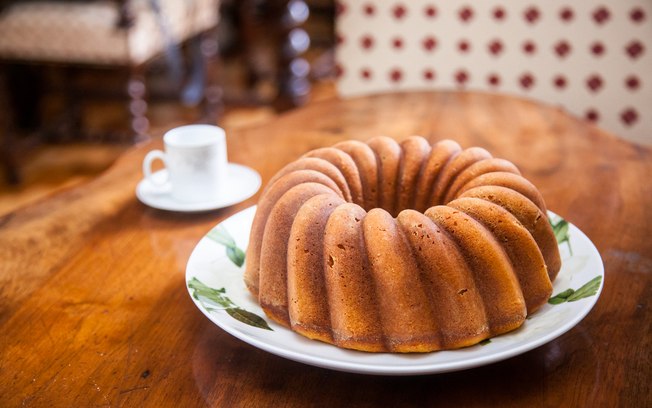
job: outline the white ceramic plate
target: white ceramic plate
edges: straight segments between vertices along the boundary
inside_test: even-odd
[[[159,187],[153,184],[149,180],[144,179],[139,182],[136,191],[136,195],[141,202],[153,208],[170,211],[183,212],[197,212],[208,211],[226,207],[233,205],[245,200],[255,194],[261,186],[261,177],[256,171],[246,166],[233,163],[228,163],[227,168],[228,173],[227,184],[225,189],[226,193],[217,200],[192,203],[180,202],[174,199],[171,195],[169,186]],[[155,180],[163,182],[167,177],[167,170],[163,169],[153,173],[152,176]]]
[[[230,334],[258,348],[289,359],[316,366],[348,372],[388,375],[415,375],[455,371],[493,363],[526,352],[550,341],[568,331],[584,318],[597,301],[603,286],[604,269],[600,256],[593,244],[578,228],[569,224],[570,245],[564,243],[560,244],[563,266],[554,284],[553,296],[569,288],[577,289],[598,276],[602,278],[596,294],[579,300],[555,305],[547,304],[525,321],[522,327],[512,332],[493,338],[486,344],[455,350],[416,354],[367,353],[343,349],[317,341],[309,340],[268,319],[254,298],[250,295],[243,282],[244,267],[237,267],[231,258],[237,260],[237,254],[232,250],[227,250],[230,233],[237,247],[244,250],[248,243],[249,232],[256,207],[250,207],[223,221],[199,242],[188,261],[186,275],[189,293],[197,306],[209,319]],[[224,309],[202,296],[193,296],[197,280],[211,288],[224,289],[223,295],[228,297],[232,303],[263,318],[272,330],[268,330],[249,325],[235,319]]]

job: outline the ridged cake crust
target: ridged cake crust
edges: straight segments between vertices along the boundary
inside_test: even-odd
[[[375,352],[423,352],[464,347],[520,327],[527,316],[546,303],[561,264],[557,243],[547,218],[545,203],[538,190],[508,161],[496,158],[480,147],[463,148],[449,139],[430,145],[425,138],[413,136],[400,143],[383,136],[365,142],[345,141],[332,147],[313,150],[275,174],[263,192],[253,222],[247,254],[245,283],[270,318],[305,336],[347,348]]]

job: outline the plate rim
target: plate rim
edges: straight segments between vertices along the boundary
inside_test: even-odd
[[[193,250],[186,266],[186,287],[193,302],[200,311],[213,323],[231,335],[244,342],[269,353],[301,363],[333,370],[353,373],[375,375],[425,375],[465,370],[498,362],[525,353],[541,346],[565,334],[585,318],[597,302],[604,287],[605,275],[604,264],[596,247],[586,234],[573,224],[568,222],[572,241],[583,240],[588,249],[589,257],[598,261],[599,269],[594,271],[595,275],[603,276],[596,294],[590,297],[583,307],[560,326],[543,335],[512,348],[497,351],[488,355],[455,361],[409,365],[392,366],[391,363],[380,364],[376,363],[372,364],[337,360],[317,356],[264,341],[239,329],[237,321],[219,318],[203,307],[193,296],[188,283],[194,275],[191,270],[191,264],[202,241],[209,239],[204,234]],[[401,353],[369,353],[341,348],[331,344],[308,339],[272,321],[275,330],[280,329],[306,340],[315,342],[321,345],[363,355],[374,355],[403,356]],[[231,215],[212,227],[211,230],[237,217],[243,217],[249,211],[254,218],[256,204]],[[461,349],[436,351],[431,353],[409,353],[404,356],[423,355],[435,353],[454,353],[471,349],[463,348]],[[559,216],[551,210],[548,215]],[[498,339],[510,333],[494,337]],[[525,327],[521,326],[515,332]],[[246,235],[248,240],[249,231]]]

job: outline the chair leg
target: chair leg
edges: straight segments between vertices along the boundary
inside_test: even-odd
[[[17,185],[21,181],[16,155],[18,141],[16,135],[16,131],[14,121],[14,110],[9,102],[10,97],[7,79],[7,69],[5,65],[0,65],[0,129],[4,130],[0,137],[0,161],[6,183],[10,185]]]
[[[75,138],[80,138],[85,139],[90,137],[83,132],[82,119],[82,115],[81,94],[75,81],[80,72],[75,67],[69,66],[63,67],[62,77],[63,85],[62,87],[65,106],[60,125],[55,131],[55,137],[57,142],[69,142]]]
[[[298,0],[284,2],[283,8],[279,10],[280,14],[279,31],[279,44],[277,66],[277,73],[279,85],[279,92],[275,104],[278,110],[285,110],[307,103],[311,87],[308,77],[310,70],[310,64],[300,56],[310,47],[310,37],[301,26],[307,19],[310,13],[308,5],[304,1]]]
[[[186,53],[189,60],[190,69],[183,85],[179,85],[180,93],[180,101],[186,106],[194,107],[200,104],[204,98],[206,85],[206,77],[207,65],[201,47],[201,38],[198,36],[188,40],[188,52]]]
[[[8,130],[4,135],[0,144],[0,161],[1,161],[4,174],[5,182],[10,185],[16,185],[20,183],[21,179],[19,171],[19,167],[16,158],[14,145],[15,141],[14,132]]]
[[[131,118],[131,129],[134,133],[134,141],[139,142],[148,139],[149,121],[147,118],[146,85],[144,75],[142,71],[142,67],[132,67],[127,86],[127,91],[129,98],[129,110]]]
[[[273,79],[275,66],[271,61],[266,64],[264,58],[260,59],[261,47],[267,48],[267,43],[262,39],[266,39],[270,32],[274,33],[274,29],[270,29],[269,23],[266,20],[267,16],[277,16],[277,7],[268,0],[244,0],[238,3],[235,11],[237,22],[239,40],[238,45],[239,50],[245,58],[246,84],[247,88],[254,88],[262,81],[275,82]],[[275,22],[272,27],[276,27],[277,19],[273,17]],[[259,99],[259,96],[252,99]]]
[[[193,58],[196,62],[202,66],[204,80],[202,93],[203,97],[201,101],[202,119],[205,123],[215,124],[219,123],[224,111],[223,96],[223,90],[219,79],[222,71],[217,38],[217,34],[215,30],[211,30],[198,37],[198,46],[195,54],[199,58]]]

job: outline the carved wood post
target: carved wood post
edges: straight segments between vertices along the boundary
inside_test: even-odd
[[[275,104],[276,108],[282,110],[287,109],[304,104],[307,100],[311,87],[308,76],[310,72],[310,64],[302,56],[308,49],[310,45],[310,38],[307,32],[301,27],[306,21],[310,14],[309,8],[305,1],[301,0],[280,1],[279,47],[280,45],[277,69],[277,75],[279,86],[278,95]]]
[[[14,151],[16,148],[16,131],[13,119],[14,114],[9,98],[9,91],[7,81],[7,70],[6,65],[0,64],[0,132],[0,160],[4,173],[4,177],[7,183],[11,185],[15,185],[20,181],[18,169],[18,164],[15,157]]]
[[[202,108],[203,121],[212,124],[218,124],[224,112],[223,97],[223,90],[221,85],[220,76],[222,72],[216,28],[200,35],[199,40],[199,53],[205,77],[205,82],[203,91]]]
[[[149,121],[146,116],[148,106],[145,98],[146,94],[146,85],[144,75],[142,71],[143,67],[132,67],[127,86],[127,92],[129,96],[129,111],[131,115],[131,128],[135,135],[134,141],[140,141],[148,138],[147,133],[149,129]]]

